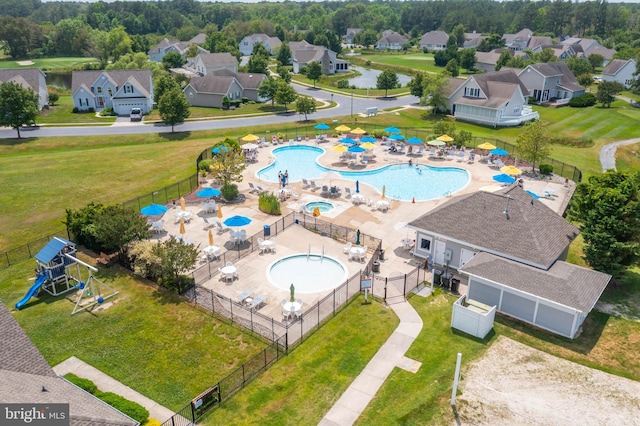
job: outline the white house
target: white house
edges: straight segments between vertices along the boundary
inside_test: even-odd
[[[7,82],[13,82],[18,84],[25,88],[33,90],[39,96],[38,109],[41,110],[46,107],[49,103],[48,93],[46,85],[46,75],[38,68],[23,68],[15,69],[0,69],[0,84]]]
[[[529,91],[531,97],[542,103],[547,102],[554,101],[558,103],[568,103],[570,99],[584,95],[587,90],[578,84],[577,80],[564,62],[553,62],[551,63],[541,63],[529,65],[519,73],[519,77]]]
[[[636,72],[636,61],[633,59],[624,60],[620,59],[613,59],[602,72],[602,81],[615,81],[625,86],[627,89],[630,88],[635,78],[633,74]]]
[[[509,34],[505,33],[502,38],[505,40],[505,46],[514,51],[519,51],[523,50],[527,48],[529,43],[529,39],[532,37],[533,33],[530,29],[525,28],[517,33],[513,34]]]
[[[192,67],[194,71],[201,75],[205,75],[222,70],[227,70],[237,74],[238,70],[238,60],[234,56],[227,52],[223,52],[221,53],[207,53],[199,54],[195,59]]]
[[[416,230],[416,242],[414,253],[417,257],[431,258],[436,269],[446,274],[453,274],[468,280],[467,298],[495,308],[499,312],[566,337],[575,338],[583,322],[610,281],[611,276],[565,262],[569,245],[580,231],[545,205],[531,196],[516,184],[498,192],[481,191],[455,197],[409,223],[408,226]]]
[[[378,50],[394,50],[398,51],[402,49],[405,44],[410,41],[405,37],[396,32],[387,30],[380,39],[376,42],[375,49]]]
[[[271,55],[276,55],[278,52],[283,42],[277,37],[272,37],[262,33],[258,34],[254,34],[246,36],[242,39],[239,45],[239,49],[240,53],[244,56],[248,56],[252,54],[255,44],[259,43],[263,45],[269,53]]]
[[[363,30],[360,28],[347,28],[345,38],[345,43],[349,45],[353,44],[353,41],[356,35],[357,34]]]
[[[206,41],[206,34],[201,33],[187,41],[170,40],[165,37],[159,44],[148,51],[149,59],[150,61],[161,62],[163,57],[170,52],[177,52],[184,58],[189,47],[193,44],[197,45],[202,44]],[[197,46],[198,53],[204,53],[209,51],[199,46]]]
[[[128,115],[133,107],[141,108],[144,114],[148,114],[152,108],[154,95],[152,76],[150,70],[107,70],[103,71],[72,71],[72,97],[74,107],[81,111],[100,110],[111,107],[117,115]]]
[[[458,79],[452,79],[449,87],[450,92],[447,98],[447,108],[456,119],[495,127],[504,126],[516,126],[528,121],[539,118],[538,113],[533,111],[528,104],[528,91],[513,70],[507,69],[471,76],[462,82]]]

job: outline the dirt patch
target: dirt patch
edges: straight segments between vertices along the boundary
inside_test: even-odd
[[[19,61],[16,63],[20,66],[28,66],[36,64],[33,61],[29,60],[25,61]]]
[[[596,425],[615,424],[640,425],[640,383],[583,366],[542,352],[500,335],[482,359],[465,368],[461,385],[462,393],[456,404],[461,424],[486,425],[506,424],[513,425],[570,425]]]

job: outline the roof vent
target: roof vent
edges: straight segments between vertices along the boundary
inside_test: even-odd
[[[506,206],[504,212],[503,210],[503,214],[505,214],[506,218],[509,219],[509,207],[510,197],[511,196],[507,195],[506,200]]]

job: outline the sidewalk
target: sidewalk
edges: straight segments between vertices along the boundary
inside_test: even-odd
[[[409,303],[406,302],[390,305],[400,319],[400,324],[359,375],[319,423],[320,426],[349,426],[353,424],[371,401],[386,379],[396,366],[415,373],[421,366],[420,362],[404,357],[405,353],[419,334],[423,325],[421,318]]]
[[[73,356],[53,367],[54,372],[60,376],[71,373],[83,378],[89,379],[94,382],[101,391],[106,392],[112,392],[141,405],[149,411],[150,417],[163,422],[173,416],[173,412],[141,394],[126,386],[97,369],[77,358]]]

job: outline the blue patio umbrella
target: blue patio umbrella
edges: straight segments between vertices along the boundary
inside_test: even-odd
[[[207,187],[197,192],[196,195],[201,198],[208,198],[215,197],[221,194],[221,191],[217,189],[209,187]]]
[[[529,190],[527,190],[525,191],[535,199],[539,199],[540,197],[540,196]]]
[[[156,216],[164,214],[168,209],[168,208],[162,205],[156,204],[155,203],[144,207],[141,210],[141,214],[148,216]]]
[[[356,180],[356,193],[359,193],[359,182],[360,181]]]
[[[395,134],[391,136],[390,135],[390,139],[397,141],[401,141],[405,139],[405,137],[403,135],[399,134]]]
[[[351,138],[346,137],[341,139],[340,138],[339,142],[346,145],[352,145],[356,143],[356,141],[355,140]]]
[[[229,149],[228,147],[224,145],[221,145],[212,149],[212,153],[217,154],[219,154],[223,152],[227,152]]]
[[[490,154],[498,156],[505,156],[509,154],[510,153],[501,148],[497,148],[490,151],[489,152]]]
[[[370,136],[366,136],[362,138],[361,137],[361,142],[367,142],[374,143],[376,142],[376,138]]]
[[[251,219],[245,216],[242,216],[236,215],[231,217],[224,220],[224,224],[227,226],[234,227],[239,227],[247,225],[251,223]]]
[[[357,145],[353,145],[348,148],[348,152],[357,153],[367,152],[366,151],[366,149],[361,147]]]
[[[513,177],[506,174],[497,174],[499,175],[495,175],[491,178],[496,181],[502,183],[514,183],[516,179]]]
[[[423,144],[423,141],[420,139],[416,137],[412,137],[406,140],[406,142],[410,144],[417,145]]]
[[[386,128],[385,127],[384,131],[391,134],[394,133],[399,133],[400,131],[401,130],[394,126],[391,126]]]
[[[326,130],[330,129],[330,126],[324,123],[320,123],[313,127],[316,129],[319,130]]]

